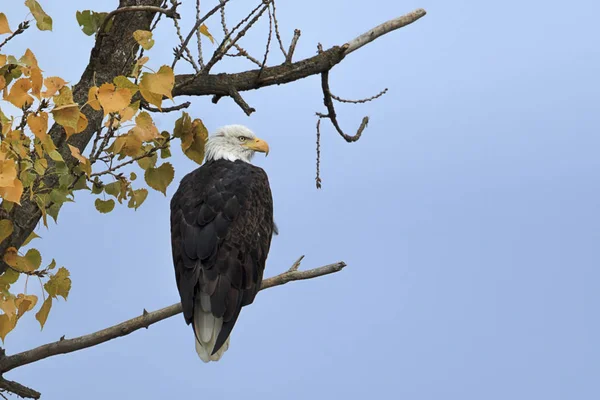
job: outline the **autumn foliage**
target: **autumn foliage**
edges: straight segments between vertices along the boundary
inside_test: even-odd
[[[2,53],[2,48],[15,34],[5,14],[0,13],[0,38],[7,37],[0,45],[0,159],[0,186],[1,208],[7,212],[20,205],[24,198],[35,203],[41,212],[43,223],[47,228],[49,217],[56,221],[63,204],[75,201],[75,192],[86,190],[97,196],[93,204],[100,213],[109,213],[119,203],[134,209],[139,208],[148,196],[148,187],[165,194],[174,177],[174,168],[168,161],[171,141],[176,138],[180,140],[183,153],[199,164],[203,161],[207,130],[200,119],[193,120],[185,112],[176,123],[173,132],[159,132],[148,110],[162,110],[164,101],[170,98],[175,82],[173,70],[165,65],[153,69],[149,67],[150,57],[142,55],[153,47],[152,31],[134,31],[133,37],[142,48],[127,75],[118,76],[111,82],[98,82],[90,88],[85,104],[75,103],[71,85],[59,76],[47,76],[31,50],[26,49],[17,55]],[[0,338],[4,339],[25,313],[37,309],[35,316],[43,329],[54,301],[61,297],[66,300],[71,286],[69,271],[64,267],[57,268],[54,260],[42,268],[42,256],[38,250],[30,248],[25,253],[11,246],[2,257],[8,267],[0,277]],[[95,133],[90,152],[83,154],[74,146],[69,145],[70,155],[78,162],[67,162],[57,150],[57,142],[67,140],[87,129],[88,120],[84,112],[86,107],[103,114],[103,128]],[[84,34],[93,35],[111,26],[106,13],[83,11],[76,14]],[[36,0],[26,0],[26,4],[39,30],[52,30],[52,20]],[[10,236],[14,227],[10,219],[0,219],[0,243]],[[43,288],[41,302],[36,295],[26,293],[29,280],[38,281]],[[59,137],[49,133],[54,122],[62,127]],[[212,36],[203,24],[199,31],[212,40]],[[138,173],[129,168],[124,172],[122,168],[136,164],[139,169]],[[33,232],[23,247],[39,236]],[[26,21],[18,26],[23,32],[29,26]]]

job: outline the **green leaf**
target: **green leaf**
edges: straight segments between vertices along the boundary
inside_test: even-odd
[[[120,181],[116,181],[111,183],[104,186],[104,191],[108,194],[115,197],[118,197],[121,192],[121,185]]]
[[[83,11],[77,11],[76,16],[77,22],[81,27],[84,34],[90,36],[96,33],[102,25],[108,13],[104,12],[96,12],[89,10]],[[110,29],[109,23],[106,30]]]
[[[0,286],[5,286],[10,285],[14,283],[19,279],[20,273],[17,271],[11,268],[7,268],[4,273],[0,276]]]
[[[163,164],[157,168],[148,168],[145,172],[144,176],[147,183],[150,187],[156,190],[162,192],[166,197],[166,190],[168,186],[172,181],[174,177],[174,169],[172,165],[168,162]]]
[[[100,194],[104,190],[104,186],[102,182],[97,178],[95,178],[97,179],[93,182],[91,192],[94,194]]]
[[[133,32],[133,36],[137,43],[145,50],[150,50],[153,46],[155,42],[152,37],[153,36],[151,31],[143,30],[137,30]]]
[[[191,118],[188,113],[182,111],[182,116],[176,120],[174,129],[173,134],[175,137],[180,138],[186,136],[191,132],[192,128],[192,122]]]
[[[51,270],[55,268],[56,267],[56,263],[55,259],[52,259],[51,263],[46,267],[46,269]]]
[[[34,232],[31,232],[29,236],[27,238],[22,245],[22,247],[23,247],[29,244],[33,239],[39,238],[41,237]]]
[[[199,164],[203,163],[205,152],[205,144],[208,137],[208,132],[202,121],[199,119],[193,119],[191,132],[186,136],[181,136],[181,142],[182,150],[187,157]]]
[[[114,209],[115,205],[115,200],[111,199],[105,201],[98,198],[95,201],[95,206],[98,211],[102,213],[108,213],[112,211]]]
[[[137,174],[136,176],[135,172],[131,172],[130,176],[130,180],[133,181],[136,179],[137,179]]]
[[[154,153],[153,153],[149,156],[137,160],[138,165],[144,170],[146,170],[155,166],[157,161],[157,156],[156,152]]]
[[[33,271],[37,270],[40,266],[42,260],[40,252],[36,249],[29,249],[25,255],[22,259],[26,267],[26,271]],[[18,261],[18,265],[20,264]]]
[[[113,82],[117,88],[125,88],[131,90],[132,94],[135,94],[139,89],[138,85],[135,84],[126,77],[122,75],[120,76],[114,77]],[[139,109],[139,104],[138,107]]]
[[[50,297],[47,297],[39,311],[37,312],[35,316],[36,318],[39,322],[42,330],[47,320],[50,310],[52,306],[52,297],[48,296]]]
[[[52,24],[53,22],[51,17],[47,15],[39,4],[36,0],[26,0],[25,4],[29,9],[36,21],[36,25],[39,30],[52,30]]]
[[[128,203],[128,207],[130,208],[134,208],[136,210],[140,207],[147,197],[148,195],[148,190],[146,189],[138,189],[133,191],[132,192],[131,197]]]
[[[4,220],[0,220],[0,243],[2,242],[12,234],[13,230],[13,225],[12,221],[7,219],[2,219]]]
[[[59,161],[64,162],[63,158],[57,150],[52,150],[54,151],[50,151],[48,154],[51,159],[55,161]]]
[[[51,275],[49,280],[44,285],[46,292],[52,297],[62,296],[66,301],[70,291],[72,283],[70,278],[70,274],[68,270],[64,267],[60,267],[57,272],[53,275]]]

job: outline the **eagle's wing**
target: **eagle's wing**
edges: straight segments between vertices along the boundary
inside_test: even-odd
[[[209,358],[221,348],[229,336],[242,307],[252,303],[260,287],[274,227],[272,198],[267,176],[263,170],[248,163],[219,160],[202,166],[184,178],[171,202],[171,226],[172,248],[176,277],[185,319],[188,324],[192,322],[201,358]]]

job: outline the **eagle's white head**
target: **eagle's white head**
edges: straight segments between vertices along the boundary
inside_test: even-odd
[[[258,138],[255,135],[250,129],[242,125],[228,125],[217,129],[215,133],[207,139],[205,151],[207,161],[223,159],[231,161],[241,160],[249,163],[257,151],[268,154],[269,150],[269,146],[265,141]]]

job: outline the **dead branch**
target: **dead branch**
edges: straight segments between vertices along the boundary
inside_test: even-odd
[[[416,21],[425,15],[425,10],[419,9],[400,17],[389,21],[361,35],[342,46],[335,46],[310,58],[291,63],[233,74],[209,74],[197,76],[190,74],[184,74],[176,75],[176,83],[173,92],[173,96],[180,96],[184,95],[195,96],[213,95],[220,96],[228,96],[232,85],[239,92],[257,89],[268,86],[284,84],[328,71],[343,60],[345,56],[381,36],[394,30]],[[383,26],[388,30],[378,29]]]
[[[367,125],[369,120],[367,116],[364,117],[355,135],[347,135],[341,128],[338,121],[329,86],[328,77],[330,72],[326,71],[321,74],[322,78],[322,89],[324,98],[323,100],[328,112],[327,114],[317,113],[320,118],[328,118],[341,136],[349,143],[358,141]]]
[[[292,62],[293,55],[298,41],[301,35],[301,31],[299,29],[295,29],[293,38],[292,39],[289,49],[287,53],[285,63],[289,64],[290,63]]]
[[[169,318],[182,312],[181,303],[177,303],[153,312],[145,312],[139,316],[116,325],[90,334],[71,339],[64,339],[13,355],[0,358],[0,372],[4,373],[13,369],[56,355],[70,353],[100,344],[116,338],[128,335],[137,330],[148,327],[162,320]],[[346,265],[343,261],[304,271],[297,271],[301,258],[289,270],[276,276],[266,279],[262,283],[261,290],[285,284],[292,281],[311,279],[341,271]]]

